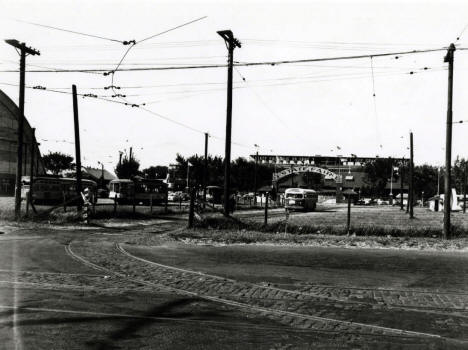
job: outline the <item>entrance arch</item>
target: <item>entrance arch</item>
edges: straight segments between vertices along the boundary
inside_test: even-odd
[[[285,169],[277,173],[273,173],[273,181],[277,181],[283,178],[291,175],[297,173],[308,173],[306,172],[318,173],[327,177],[327,178],[335,180],[335,182],[338,182],[340,176],[333,172],[326,169],[314,166],[294,166]]]
[[[336,199],[337,203],[341,203],[342,199],[342,175],[339,175],[327,169],[322,168],[314,166],[292,166],[281,171],[277,173],[273,173],[273,182],[277,183],[282,179],[286,177],[290,176],[294,174],[305,173],[316,173],[320,174],[324,176],[328,179],[334,180],[336,184]]]

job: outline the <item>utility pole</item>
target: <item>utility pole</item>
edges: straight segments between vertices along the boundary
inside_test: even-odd
[[[76,172],[76,190],[78,198],[77,205],[77,210],[80,212],[82,209],[82,196],[81,198],[82,187],[81,178],[82,180],[81,167],[80,140],[79,125],[78,113],[77,92],[76,85],[72,84],[72,89],[73,107],[74,121],[75,148]]]
[[[18,121],[17,130],[17,161],[15,185],[16,185],[15,192],[15,219],[19,221],[21,212],[21,181],[22,173],[23,143],[24,121],[24,111],[25,89],[25,75],[26,55],[40,55],[40,52],[34,49],[27,47],[25,43],[21,43],[14,39],[5,40],[5,42],[19,50],[20,58],[20,73],[19,96],[19,114],[17,117]]]
[[[131,163],[132,157],[132,147],[130,147],[129,152],[129,160]]]
[[[464,197],[463,204],[463,213],[466,213],[466,191],[467,173],[467,162],[465,159],[464,165],[463,182],[463,199]]]
[[[410,198],[409,207],[409,211],[410,219],[414,218],[413,204],[414,198],[414,183],[413,179],[414,173],[414,169],[413,148],[413,134],[414,133],[410,132],[410,170],[409,168],[410,176],[410,187],[409,200]]]
[[[233,55],[235,47],[241,48],[241,44],[233,35],[232,30],[225,30],[216,32],[224,39],[228,49],[228,71],[227,94],[227,107],[226,128],[225,149],[225,153],[224,192],[224,215],[229,217],[229,211],[230,181],[230,173],[231,151],[231,141],[232,119],[232,87],[233,77],[232,79],[233,71]]]
[[[206,199],[207,184],[208,162],[208,137],[209,137],[208,133],[205,133],[205,142],[204,159],[203,178],[203,204],[205,207]]]
[[[255,158],[254,175],[254,205],[258,204],[257,203],[257,176],[258,158],[258,151],[257,149]]]
[[[390,205],[393,205],[393,159],[391,159],[391,170],[390,187]]]
[[[443,62],[449,62],[448,73],[448,102],[447,109],[446,132],[446,146],[445,167],[444,192],[444,220],[443,235],[445,239],[449,239],[451,236],[451,224],[450,220],[451,202],[451,158],[452,136],[452,107],[453,85],[453,73],[454,53],[456,49],[453,43],[450,45]]]
[[[121,151],[119,151],[119,163],[118,163],[120,168],[121,165],[122,163],[122,158],[123,152]]]
[[[404,211],[403,194],[403,185],[404,168],[403,161],[400,165],[400,210]]]
[[[35,143],[35,128],[32,128],[31,144],[31,148],[30,153],[31,153],[30,158],[31,158],[30,167],[30,182],[29,197],[30,201],[32,201],[33,187],[34,167],[34,163]]]

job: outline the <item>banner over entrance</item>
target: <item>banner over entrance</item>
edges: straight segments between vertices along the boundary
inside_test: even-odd
[[[290,175],[294,173],[304,173],[309,172],[318,173],[325,176],[328,179],[332,179],[336,181],[340,178],[339,177],[338,175],[326,169],[313,166],[292,166],[294,167],[287,168],[281,171],[282,172],[274,173],[273,176],[273,181],[278,181],[278,180]]]

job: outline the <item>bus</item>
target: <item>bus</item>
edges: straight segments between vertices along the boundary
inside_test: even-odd
[[[118,204],[131,203],[135,200],[135,204],[150,204],[152,199],[153,204],[160,204],[165,201],[167,192],[167,184],[161,179],[137,179],[133,180],[127,179],[118,179],[110,181],[109,185],[109,198],[116,200]]]
[[[294,188],[289,188],[285,190],[285,209],[292,210],[315,211],[318,200],[318,195],[316,191],[310,189]]]
[[[32,193],[33,197],[32,199],[35,204],[54,204],[72,201],[77,197],[76,186],[76,178],[43,177],[33,177],[33,189]],[[97,199],[96,190],[97,192],[97,183],[91,180],[82,179],[82,189],[89,188],[91,200],[95,203]],[[30,192],[30,176],[22,176],[22,183],[21,198],[26,200],[29,190]]]

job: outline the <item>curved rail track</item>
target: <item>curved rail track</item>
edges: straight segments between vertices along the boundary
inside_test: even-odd
[[[70,256],[88,266],[111,275],[117,276],[130,282],[146,286],[154,290],[165,291],[198,298],[242,309],[248,313],[255,313],[268,317],[295,328],[307,329],[311,331],[329,332],[343,334],[356,334],[364,336],[380,336],[413,338],[415,337],[428,340],[442,339],[441,335],[401,329],[316,315],[308,306],[307,298],[314,298],[317,303],[317,297],[306,293],[256,284],[241,282],[212,275],[160,264],[146,260],[131,254],[118,244],[108,247],[87,244],[83,242],[80,246],[73,242],[64,247]],[[331,303],[338,303],[333,299]]]

